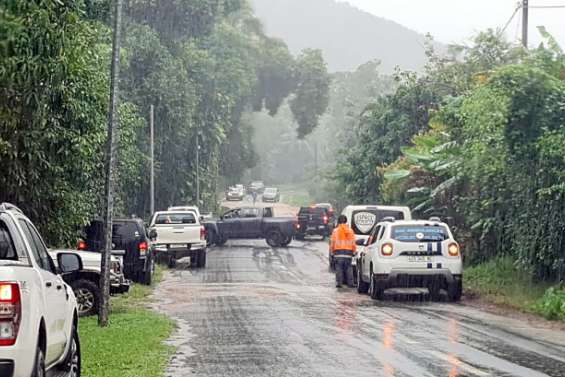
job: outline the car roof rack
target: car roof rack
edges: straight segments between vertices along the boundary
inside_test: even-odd
[[[392,216],[387,216],[389,217],[385,217],[380,221],[385,222],[395,222],[396,220],[396,218]]]
[[[437,222],[441,222],[441,218],[437,216],[433,216],[429,218],[429,221]]]
[[[19,212],[23,214],[23,212],[21,209],[14,205],[10,203],[5,202],[1,204],[0,205],[0,210],[6,211],[11,210],[13,210]]]

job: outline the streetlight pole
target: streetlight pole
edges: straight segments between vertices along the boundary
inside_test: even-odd
[[[196,206],[200,207],[200,189],[199,164],[200,144],[199,140],[200,132],[198,132],[196,138]]]
[[[155,188],[154,165],[154,107],[152,104],[150,107],[150,215],[152,216],[155,211]]]
[[[522,3],[522,41],[523,47],[527,49],[528,47],[528,34],[529,12],[529,0],[523,0]]]
[[[102,255],[100,285],[102,289],[98,319],[99,326],[104,327],[108,326],[109,308],[110,284],[110,265],[112,246],[112,230],[114,197],[115,165],[115,158],[118,141],[118,120],[119,92],[118,84],[119,76],[120,48],[122,8],[122,0],[115,0],[112,60],[111,65],[110,100],[110,106],[108,120],[106,167],[105,197],[106,201],[104,235],[104,246]]]

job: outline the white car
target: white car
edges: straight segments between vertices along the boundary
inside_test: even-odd
[[[190,257],[192,264],[198,267],[205,267],[206,263],[206,254],[207,250],[206,231],[205,227],[201,225],[199,217],[195,211],[161,211],[155,213],[152,218],[149,228],[153,246],[157,254],[167,254],[167,262],[170,267],[174,267],[177,260],[186,257]]]
[[[77,299],[79,316],[86,316],[93,315],[98,313],[101,291],[99,287],[100,279],[102,254],[95,252],[76,250],[53,250],[48,253],[57,264],[58,254],[63,253],[71,253],[80,256],[83,264],[83,269],[69,274],[63,274],[63,279],[73,290]],[[122,258],[115,255],[117,252],[113,251],[111,258],[110,273],[110,292],[112,295],[125,293],[129,292],[131,282],[124,277]]]
[[[200,220],[201,217],[201,214],[198,206],[174,206],[168,208],[168,211],[190,211],[195,212],[197,216]]]
[[[373,299],[382,299],[387,288],[404,288],[417,287],[428,288],[432,298],[438,297],[442,289],[446,290],[450,301],[459,301],[462,293],[462,275],[463,271],[462,260],[459,246],[453,237],[448,225],[442,222],[437,218],[432,218],[428,221],[418,220],[404,220],[396,221],[391,218],[377,224],[371,232],[358,259],[357,265],[358,293],[369,293]]]
[[[81,363],[77,303],[72,289],[63,281],[54,264],[41,237],[32,223],[22,212],[13,205],[4,203],[0,205],[0,377],[17,377],[45,376],[47,371],[61,372],[70,376],[79,376]],[[59,253],[58,257],[62,272],[79,271],[82,267],[82,262],[79,256],[73,254]]]

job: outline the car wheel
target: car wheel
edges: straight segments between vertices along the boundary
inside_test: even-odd
[[[363,269],[361,268],[357,268],[357,292],[360,294],[364,294],[368,293],[369,289],[369,283],[365,282],[363,279],[361,270]]]
[[[63,376],[68,377],[80,377],[81,373],[81,355],[80,342],[78,332],[75,326],[73,326],[71,342],[69,353],[60,368],[64,372]]]
[[[370,275],[369,290],[369,294],[372,299],[377,300],[382,300],[384,297],[384,289],[381,283],[377,281],[377,280],[373,273],[372,268],[371,269]]]
[[[81,279],[70,284],[72,288],[77,300],[78,313],[80,317],[93,315],[98,312],[100,293],[98,285],[93,282],[89,280]]]
[[[462,280],[455,280],[454,282],[448,285],[448,298],[450,302],[456,302],[460,301],[462,294],[463,287],[462,284]]]
[[[214,245],[215,239],[216,238],[215,234],[216,233],[212,230],[206,232],[206,243],[207,247],[210,247]]]
[[[281,244],[282,247],[287,247],[292,241],[292,237],[288,236],[287,236]]]
[[[223,246],[227,243],[228,239],[227,237],[221,235],[217,235],[215,243],[218,246]]]
[[[203,268],[206,266],[206,262],[207,256],[206,250],[201,250],[199,254],[198,261],[198,266],[199,268]]]
[[[282,244],[284,237],[279,230],[274,229],[267,232],[266,239],[267,244],[272,247],[278,247]]]
[[[35,359],[35,362],[32,373],[32,377],[44,377],[46,376],[45,365],[45,356],[43,351],[40,346],[39,342],[38,342]]]

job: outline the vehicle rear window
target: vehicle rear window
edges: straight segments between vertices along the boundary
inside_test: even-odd
[[[6,225],[3,221],[0,221],[0,260],[18,260],[18,255],[17,257],[16,251],[13,240],[8,229]]]
[[[392,239],[404,242],[426,242],[443,241],[449,238],[449,231],[443,226],[410,226],[400,225],[392,227]]]
[[[316,215],[321,216],[325,215],[327,210],[325,208],[317,207],[311,208],[313,207],[302,207],[299,212],[299,215]]]
[[[379,210],[375,208],[366,208],[368,209],[358,210],[353,212],[351,222],[354,233],[360,235],[368,235],[371,231],[376,223],[381,221],[387,217],[392,217],[396,220],[405,220],[403,211],[383,210]]]
[[[196,216],[192,213],[169,213],[165,214],[158,214],[155,223],[159,225],[168,224],[196,224]]]

